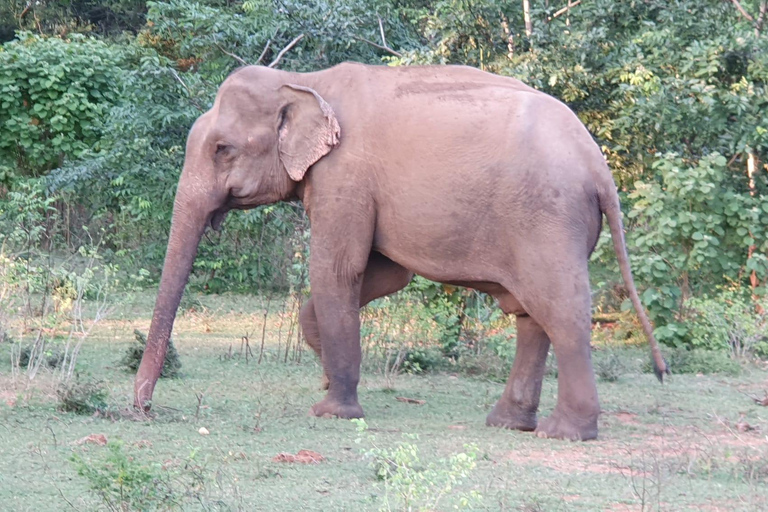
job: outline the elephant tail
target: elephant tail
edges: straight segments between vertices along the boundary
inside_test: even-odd
[[[610,182],[602,186],[598,186],[598,192],[600,208],[607,219],[614,248],[625,285],[629,293],[630,299],[638,316],[651,348],[654,373],[662,384],[664,374],[670,374],[669,368],[661,353],[658,343],[653,333],[653,327],[641,302],[634,282],[624,236],[624,230],[619,199],[614,183],[611,179]]]

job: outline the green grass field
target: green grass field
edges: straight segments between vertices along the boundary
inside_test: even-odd
[[[768,510],[768,409],[755,404],[747,395],[761,396],[768,387],[766,368],[745,367],[740,375],[673,375],[662,387],[650,374],[626,373],[613,383],[599,382],[603,410],[598,441],[577,443],[540,439],[531,434],[486,428],[485,416],[501,393],[504,385],[478,376],[448,373],[397,376],[390,390],[376,364],[367,364],[359,390],[369,429],[362,433],[352,421],[308,418],[307,409],[324,395],[319,389],[321,369],[311,352],[304,352],[299,362],[284,363],[277,353],[278,312],[270,313],[263,362],[239,357],[241,335],[260,331],[259,302],[250,297],[205,297],[206,310],[182,314],[176,323],[175,341],[183,365],[181,378],[160,380],[155,393],[155,419],[134,421],[119,412],[132,402],[132,375],[115,366],[133,339],[133,329],[148,330],[152,296],[147,294],[112,311],[85,339],[76,365],[82,375],[107,381],[109,412],[93,417],[58,411],[53,374],[43,369],[32,379],[11,368],[11,343],[0,344],[0,509],[9,511],[118,510],[452,510],[456,507],[472,510],[628,510]],[[325,459],[317,464],[274,462],[279,453],[294,454],[303,449],[320,453]],[[544,383],[541,412],[545,416],[555,404],[556,380],[550,375]],[[377,477],[375,467],[394,467],[400,462],[400,471],[387,481]],[[78,441],[92,434],[104,434],[109,445]],[[251,336],[251,345],[258,358],[260,334]],[[619,351],[621,357],[638,358],[635,350]],[[405,403],[396,397],[424,400],[423,404]]]

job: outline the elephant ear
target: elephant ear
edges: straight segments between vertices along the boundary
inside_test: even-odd
[[[309,168],[339,144],[340,128],[331,106],[314,90],[308,87],[290,84],[281,87],[281,93],[287,101],[281,110],[278,132],[278,149],[281,162],[292,180],[301,181]]]

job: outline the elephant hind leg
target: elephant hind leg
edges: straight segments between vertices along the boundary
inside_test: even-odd
[[[543,340],[545,336],[550,340],[557,360],[558,370],[558,389],[556,406],[550,416],[539,421],[535,431],[541,437],[577,440],[587,440],[597,438],[598,418],[600,410],[591,357],[590,339],[591,333],[591,299],[586,257],[583,261],[563,261],[563,255],[552,255],[551,261],[546,252],[540,254],[538,259],[527,262],[526,270],[529,276],[537,276],[535,287],[529,286],[522,289],[523,295],[517,295],[532,320],[536,322],[542,330],[537,336]],[[543,365],[544,353],[542,349],[539,364]]]
[[[504,392],[486,419],[486,425],[532,432],[537,426],[537,415],[546,360],[550,344],[549,338],[541,326],[524,311],[518,301],[510,293],[496,296],[500,306],[506,314],[516,314],[517,334],[516,352],[513,365]]]
[[[360,297],[360,307],[364,306],[375,299],[389,295],[398,291],[405,287],[413,277],[412,273],[403,267],[377,252],[372,252],[365,270],[362,283]],[[322,347],[313,298],[311,297],[302,308],[299,317],[301,327],[308,345],[312,348],[322,362]],[[329,386],[329,380],[325,372],[322,379],[321,388],[327,390]]]

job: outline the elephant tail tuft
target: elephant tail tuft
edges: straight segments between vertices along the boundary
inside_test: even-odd
[[[662,384],[664,375],[671,373],[668,365],[662,355],[657,341],[653,333],[653,327],[641,302],[634,283],[624,236],[624,229],[621,216],[621,211],[619,199],[614,183],[611,179],[607,184],[598,184],[598,194],[601,212],[606,216],[610,230],[614,248],[624,282],[629,294],[631,301],[640,321],[644,332],[649,342],[652,355],[654,373]]]

